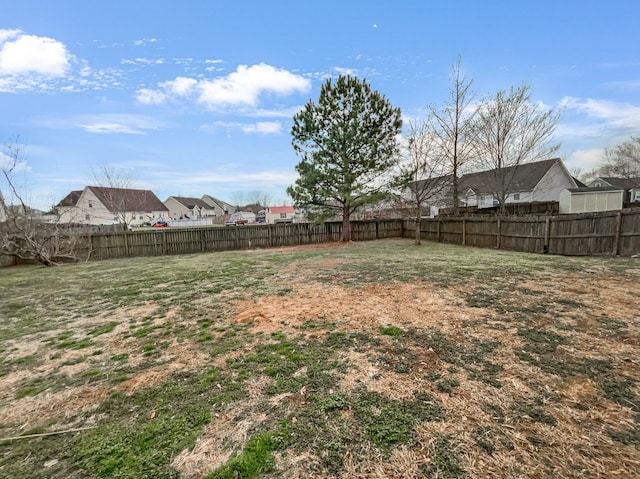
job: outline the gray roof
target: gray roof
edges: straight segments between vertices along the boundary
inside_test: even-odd
[[[599,177],[598,179],[602,180],[612,186],[627,189],[640,188],[640,177],[636,178],[629,178],[607,177]]]
[[[532,191],[537,186],[544,176],[560,158],[552,159],[522,164],[514,167],[510,167],[499,170],[495,169],[462,175],[458,181],[458,190],[461,194],[466,191],[472,190],[477,194],[492,194],[503,189],[499,185],[504,177],[507,188],[509,192],[519,192]],[[418,183],[423,183],[428,182],[427,188],[443,188],[447,183],[451,183],[452,175],[422,180]]]
[[[209,195],[204,195],[201,200],[205,201],[211,207],[217,207],[224,211],[230,212],[235,211],[235,207],[232,205]]]
[[[559,161],[559,158],[556,158],[537,162],[527,163],[516,166],[502,169],[499,173],[497,169],[463,175],[459,181],[459,191],[471,189],[477,193],[493,193],[502,189],[499,185],[502,178],[505,178],[508,188],[510,192],[531,191],[535,188],[544,176],[555,163]]]
[[[194,207],[198,207],[206,209],[210,209],[211,207],[209,204],[201,199],[192,197],[185,197],[171,196],[171,198],[177,201],[188,209],[192,210]]]

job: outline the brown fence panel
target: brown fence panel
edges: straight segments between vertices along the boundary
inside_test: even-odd
[[[640,254],[640,208],[628,209],[627,213],[624,209],[620,217],[619,234],[618,245],[618,253],[621,255],[630,256],[636,254]]]
[[[536,217],[522,218],[515,218],[507,217],[500,220],[500,248],[517,251],[542,253],[544,250],[544,242],[545,236],[544,232],[545,224],[545,220]]]
[[[628,256],[640,253],[640,207],[615,211],[569,215],[513,217],[477,217],[455,218],[451,217],[433,218],[423,218],[421,222],[421,238],[427,240],[471,246],[507,249],[517,251],[559,254],[564,255],[605,255],[618,254]],[[402,237],[414,239],[416,226],[414,220],[405,220]]]
[[[488,248],[496,247],[497,243],[497,231],[498,221],[494,218],[467,218],[464,222],[464,244],[470,246]]]

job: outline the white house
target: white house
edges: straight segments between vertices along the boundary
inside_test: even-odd
[[[169,196],[164,202],[172,220],[185,219],[196,219],[204,217],[215,216],[215,210],[207,203],[201,199],[190,197]]]
[[[235,208],[226,202],[217,199],[209,195],[205,195],[201,198],[173,196],[168,197],[164,203],[170,214],[171,219],[175,221],[182,220],[197,220],[208,219],[210,224],[217,223],[223,223],[230,213],[234,212]]]
[[[527,163],[501,170],[490,170],[462,175],[458,181],[458,185],[460,206],[475,206],[479,208],[486,208],[499,205],[498,198],[500,194],[505,194],[505,204],[559,201],[561,192],[569,188],[576,188],[578,185],[565,166],[561,159],[556,158],[542,161]],[[430,202],[431,216],[439,214],[439,209],[451,207],[451,195],[450,176],[425,180],[430,182],[442,191]],[[442,182],[449,182],[446,187],[442,188]]]
[[[236,208],[230,204],[209,195],[204,194],[202,198],[203,201],[208,204],[210,208],[214,211],[214,216],[219,217],[223,217],[230,214],[234,212]]]
[[[62,201],[56,205],[55,210],[59,222],[92,225],[108,225],[124,223],[133,226],[141,225],[145,223],[152,223],[160,219],[169,220],[168,212],[165,206],[152,191],[148,190],[88,186],[81,190],[72,191]]]
[[[624,190],[619,188],[603,186],[604,187],[588,187],[570,188],[565,190],[560,194],[559,205],[559,213],[563,214],[617,210],[622,208],[623,204],[623,200]]]
[[[292,223],[294,220],[295,212],[295,208],[292,206],[273,206],[265,208],[265,223],[269,224],[286,223]]]

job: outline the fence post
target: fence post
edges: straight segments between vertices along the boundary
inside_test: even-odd
[[[500,249],[501,245],[501,220],[499,217],[497,220],[497,236],[496,245],[497,249]]]
[[[129,257],[130,253],[128,241],[128,232],[125,228],[124,234],[124,238],[125,254],[126,257]]]
[[[466,246],[466,220],[467,219],[463,218],[462,223],[462,246]]]
[[[437,236],[437,242],[441,242],[441,222],[439,219],[437,222],[437,232],[436,230]]]
[[[549,254],[549,247],[550,225],[550,218],[547,217],[545,220],[544,234],[543,249],[543,253],[547,254],[548,252]]]
[[[613,249],[613,255],[615,256],[619,254],[620,249],[621,225],[622,210],[619,210],[616,215],[615,234],[614,244]]]

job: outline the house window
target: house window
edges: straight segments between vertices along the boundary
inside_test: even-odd
[[[143,216],[141,215],[139,215],[139,220],[143,220]]]
[[[285,213],[280,213],[280,217],[281,219],[285,219],[287,218],[287,214]]]
[[[497,206],[499,205],[499,201],[495,198],[493,198],[493,206]]]
[[[89,200],[88,205],[91,209],[93,206],[92,202],[93,201]]]
[[[520,193],[514,193],[513,198],[514,201],[516,201],[520,200]]]
[[[90,220],[90,215],[88,214],[85,215],[85,220],[88,220],[86,221]]]

